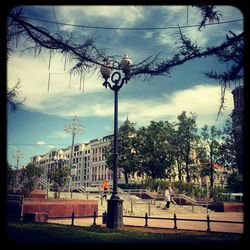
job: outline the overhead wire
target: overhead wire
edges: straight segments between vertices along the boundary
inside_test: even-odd
[[[9,143],[7,144],[12,146],[15,145],[21,145],[25,146],[34,145],[40,146],[47,145],[69,145],[66,143],[62,143],[58,144],[52,143],[45,143],[41,144],[33,143]]]
[[[53,13],[55,20],[55,21],[57,25],[58,32],[61,33],[59,27],[56,16],[54,6],[52,6]]]
[[[53,24],[69,26],[83,28],[96,29],[115,30],[129,30],[133,31],[148,30],[163,30],[172,29],[187,28],[198,27],[201,25],[199,24],[178,26],[157,27],[140,27],[136,28],[126,27],[114,27],[96,26],[82,25],[76,24],[72,24],[60,22],[51,21],[47,20],[30,17],[25,17],[28,19],[34,20],[42,22],[51,23]],[[236,19],[234,20],[223,21],[216,23],[209,23],[205,25],[207,26],[216,25],[243,21],[243,19]]]
[[[200,25],[201,24],[193,25],[174,26],[160,27],[144,27],[136,28],[126,27],[128,28],[122,27],[107,27],[83,25],[75,24],[71,24],[62,22],[58,22],[57,20],[55,10],[53,5],[52,7],[53,13],[55,20],[56,21],[51,21],[37,18],[29,17],[25,17],[28,19],[49,23],[56,24],[57,26],[58,31],[60,34],[59,24],[62,25],[75,27],[84,28],[96,29],[115,30],[135,31],[152,30],[164,30],[175,29],[186,28],[199,27]],[[230,23],[243,21],[243,19],[235,19],[237,20],[232,20],[224,21],[216,23],[209,23],[205,25],[216,25]],[[50,52],[49,61],[49,67],[48,65],[49,70],[48,89],[49,92],[49,87],[51,78],[50,74],[64,74],[62,73],[54,73],[50,72],[51,54]],[[80,90],[81,88],[81,83],[83,83],[83,92],[84,90],[84,81],[85,75],[84,73],[84,77],[80,76]],[[187,11],[186,16],[187,14],[187,19],[186,21],[188,25],[188,5],[187,7]],[[66,67],[66,66],[66,55],[64,65],[64,71]],[[69,88],[70,88],[71,82],[71,76],[70,74]],[[43,57],[44,63],[45,61]]]

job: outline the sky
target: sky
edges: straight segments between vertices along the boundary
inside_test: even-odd
[[[7,61],[7,87],[11,89],[20,79],[19,100],[25,98],[24,104],[16,113],[7,108],[7,159],[9,164],[16,166],[17,162],[14,154],[19,150],[23,156],[19,159],[19,167],[27,165],[32,156],[44,154],[53,149],[65,148],[71,145],[72,135],[64,131],[65,125],[71,124],[74,116],[78,116],[78,123],[84,127],[84,133],[75,135],[75,143],[82,143],[111,134],[113,130],[114,100],[114,94],[110,89],[106,89],[102,86],[103,80],[99,71],[89,72],[84,72],[84,80],[80,87],[80,75],[74,75],[69,82],[69,70],[75,61],[70,61],[59,53],[53,53],[49,61],[50,53],[44,49],[40,55],[29,52],[19,53],[24,48],[21,38],[18,43],[13,45],[15,51]],[[72,36],[76,43],[83,43],[86,39],[93,38],[97,47],[107,49],[108,53],[116,56],[121,60],[124,54],[128,54],[133,63],[137,63],[150,56],[159,55],[163,60],[171,57],[176,52],[179,35],[177,28],[165,29],[123,30],[118,28],[148,28],[173,27],[199,24],[200,13],[189,5],[187,17],[187,6],[158,5],[98,6],[65,6],[61,5],[51,6],[27,5],[22,7],[23,13],[27,18],[34,18],[61,23],[97,27],[111,27],[116,29],[91,28],[49,23],[28,19],[33,24],[45,28],[52,33],[59,33],[66,37]],[[205,77],[203,72],[214,70],[221,72],[225,69],[225,65],[219,64],[213,56],[205,59],[197,59],[176,67],[170,71],[170,77],[162,76],[155,76],[146,81],[141,77],[131,79],[119,92],[119,126],[128,118],[131,122],[136,123],[137,128],[149,125],[152,120],[177,121],[177,116],[186,111],[188,116],[191,111],[197,115],[197,126],[201,129],[205,124],[222,128],[233,109],[233,98],[231,92],[234,87],[234,83],[226,89],[225,109],[216,120],[220,102],[220,96],[221,90],[220,83]],[[243,21],[205,26],[200,32],[196,27],[182,28],[182,32],[202,47],[215,46],[223,42],[229,31],[239,34],[243,31]],[[245,19],[240,10],[232,6],[222,5],[216,7],[223,13],[222,22]],[[51,76],[48,82],[50,72]]]

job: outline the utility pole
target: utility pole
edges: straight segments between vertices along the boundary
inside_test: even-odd
[[[16,185],[15,185],[17,188],[18,184],[18,173],[19,159],[22,158],[23,158],[23,154],[21,153],[19,149],[17,149],[17,150],[13,155],[13,159],[14,157],[17,161],[16,166]]]
[[[76,115],[73,119],[73,120],[72,124],[68,125],[65,125],[64,131],[65,130],[67,132],[72,134],[72,139],[71,150],[70,161],[69,165],[70,167],[70,171],[71,173],[72,167],[72,159],[73,155],[74,139],[76,134],[83,134],[84,130],[84,127],[77,123],[78,121],[77,117]],[[72,198],[72,174],[70,173],[70,186],[71,200]]]

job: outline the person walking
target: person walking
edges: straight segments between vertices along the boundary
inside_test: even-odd
[[[170,204],[171,198],[170,193],[168,188],[166,188],[164,192],[164,200],[166,201],[166,205],[165,205],[164,209],[168,210],[170,206]]]
[[[108,180],[105,179],[103,184],[103,188],[104,192],[103,199],[105,196],[106,201],[107,199],[107,195],[108,189],[109,183],[108,185]]]

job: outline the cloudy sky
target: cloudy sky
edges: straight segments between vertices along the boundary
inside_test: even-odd
[[[75,142],[84,142],[110,134],[113,130],[113,92],[101,86],[103,81],[99,72],[85,72],[83,82],[80,86],[80,75],[72,75],[71,84],[68,72],[72,63],[60,54],[53,53],[49,61],[49,53],[43,50],[41,54],[35,57],[33,53],[24,53],[20,57],[20,51],[23,42],[19,41],[12,56],[8,61],[7,69],[8,87],[13,87],[19,78],[21,82],[20,98],[27,97],[21,110],[13,112],[8,109],[7,127],[8,131],[8,162],[16,166],[16,159],[12,157],[18,149],[24,155],[20,160],[19,166],[27,164],[33,155],[43,154],[54,148],[64,148],[71,144],[71,134],[64,132],[65,125],[72,123],[72,118],[76,115],[80,123],[85,129],[84,133],[76,136]],[[177,26],[190,26],[199,24],[200,13],[189,5],[187,19],[187,6],[50,6],[33,6],[22,6],[23,14],[27,17],[61,23],[56,24],[30,19],[26,19],[31,23],[45,28],[52,33],[59,33],[66,37],[72,36],[76,43],[81,43],[91,37],[95,39],[95,45],[99,48],[105,48],[111,54],[121,59],[126,52],[135,64],[148,57],[159,54],[162,59],[167,59],[176,53],[176,42],[179,37]],[[202,128],[204,124],[222,127],[233,108],[232,91],[234,84],[226,92],[226,108],[217,121],[216,119],[220,101],[220,83],[204,77],[203,72],[214,70],[223,71],[225,66],[218,63],[215,58],[198,59],[175,68],[171,71],[170,77],[156,76],[147,81],[139,77],[133,79],[119,91],[119,125],[127,118],[139,127],[148,125],[152,119],[156,121],[163,120],[176,121],[179,114],[183,111],[196,113],[198,127]],[[223,42],[229,31],[239,34],[243,29],[243,21],[231,22],[227,21],[243,20],[242,12],[233,6],[217,6],[217,10],[222,11],[223,15],[221,21],[226,23],[207,26],[200,31],[196,27],[182,28],[183,33],[203,47],[217,45]],[[120,28],[148,28],[143,30],[125,30]],[[49,72],[51,76],[48,92],[48,84]],[[149,29],[151,28],[168,28],[166,29]],[[102,29],[101,27],[110,28],[115,29]]]

